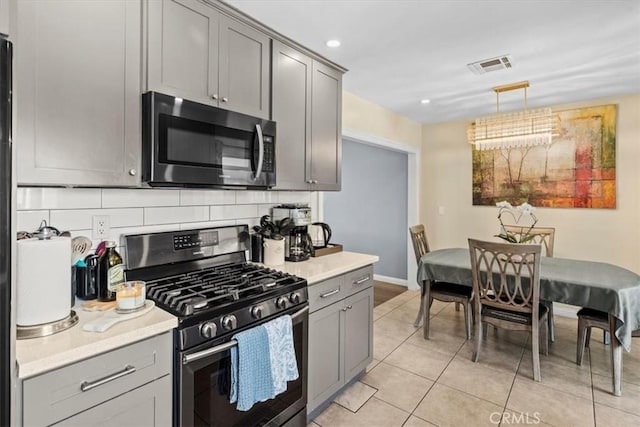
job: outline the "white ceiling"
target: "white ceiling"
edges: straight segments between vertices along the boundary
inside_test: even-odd
[[[549,106],[609,96],[640,93],[640,1],[635,0],[373,0],[226,0],[232,5],[279,32],[349,69],[342,82],[345,90],[421,123],[433,123],[474,117],[495,112],[496,102],[492,87],[529,79],[528,107]],[[514,68],[476,75],[467,68],[467,63],[510,53]],[[520,90],[500,95],[501,111],[515,110],[523,108],[524,92]],[[343,46],[333,49],[326,46],[326,41],[334,38],[341,40]],[[426,105],[419,103],[424,97],[432,102]]]

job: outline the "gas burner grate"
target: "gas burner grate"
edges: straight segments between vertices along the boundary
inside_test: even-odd
[[[280,288],[285,287],[300,279],[271,269],[247,263],[234,263],[201,269],[185,273],[147,281],[147,296],[167,307],[179,315],[188,316],[200,311],[218,307],[238,301],[261,296]]]

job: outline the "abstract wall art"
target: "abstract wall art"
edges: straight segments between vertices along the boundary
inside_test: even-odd
[[[473,148],[472,158],[473,170],[473,205],[492,205],[505,199],[515,205],[526,201],[536,207],[589,208],[616,208],[616,104],[592,107],[560,111],[560,132],[549,145],[496,150],[479,151]]]

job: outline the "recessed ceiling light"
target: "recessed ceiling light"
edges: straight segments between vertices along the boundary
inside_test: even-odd
[[[341,43],[340,41],[336,39],[331,39],[333,40],[328,40],[326,43],[327,46],[333,48],[338,47],[342,44]]]
[[[421,104],[429,104],[431,102],[430,99],[423,99],[419,102],[421,102]]]

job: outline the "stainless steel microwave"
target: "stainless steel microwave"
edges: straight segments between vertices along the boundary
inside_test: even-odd
[[[142,159],[142,180],[152,186],[159,186],[251,188],[268,188],[276,185],[276,165],[275,160],[276,126],[275,122],[214,107],[155,92],[146,92],[143,96],[142,138],[143,142]]]

